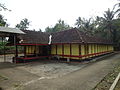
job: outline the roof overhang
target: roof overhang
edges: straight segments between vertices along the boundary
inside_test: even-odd
[[[0,36],[9,36],[11,34],[26,34],[24,32],[18,29],[14,28],[4,27],[0,27]]]

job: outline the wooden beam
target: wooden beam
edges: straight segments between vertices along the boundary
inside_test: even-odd
[[[26,43],[23,43],[19,44],[16,45],[38,45],[40,46],[41,45],[50,45],[48,44],[38,44]]]

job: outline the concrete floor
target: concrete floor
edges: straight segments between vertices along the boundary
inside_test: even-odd
[[[100,60],[96,62],[88,63],[60,63],[52,61],[48,63],[49,62],[44,61],[27,63],[23,64],[18,64],[4,63],[0,63],[0,75],[4,78],[0,80],[0,87],[2,87],[6,90],[90,90],[96,86],[102,79],[106,75],[112,70],[114,66],[120,63],[120,54],[116,54],[116,55],[110,57],[103,60]]]

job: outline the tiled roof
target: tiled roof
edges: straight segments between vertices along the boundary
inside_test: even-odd
[[[34,44],[48,44],[49,40],[49,34],[44,33],[44,32],[35,31],[25,30],[21,30],[25,33],[27,34],[21,35],[18,37],[22,40],[24,40],[20,43]]]
[[[52,33],[52,39],[51,37],[52,44],[57,43],[92,43],[107,44],[111,44],[113,43],[109,40],[104,39],[96,36],[90,36],[87,34],[81,31],[76,28],[72,28],[72,29],[60,31],[61,32]],[[21,30],[25,33],[27,34],[21,35],[18,37],[22,40],[24,40],[20,43],[33,44],[48,44],[49,42],[49,37],[50,35],[44,32],[35,31],[25,30]]]
[[[21,34],[26,34],[20,30],[15,28],[3,27],[0,26],[0,32],[6,33],[10,33]]]
[[[52,43],[96,43],[107,44],[111,44],[111,41],[110,40],[106,40],[102,38],[99,38],[94,36],[90,36],[85,33],[81,31],[76,28],[71,28],[73,29],[65,30],[58,32],[52,34]]]

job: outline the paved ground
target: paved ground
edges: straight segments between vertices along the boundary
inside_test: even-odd
[[[0,86],[4,88],[6,89],[4,90],[15,90],[13,89],[20,90],[90,90],[94,87],[95,87],[97,83],[101,81],[101,80],[108,72],[112,70],[113,67],[119,63],[120,63],[120,54],[118,54],[113,56],[112,56],[108,58],[97,62],[93,62],[88,64],[79,64],[84,66],[83,67],[75,70],[73,71],[60,76],[54,77],[46,77],[39,75],[40,73],[41,72],[37,73],[37,74],[27,70],[23,69],[23,66],[27,67],[26,66],[26,64],[22,64],[16,65],[8,63],[1,63],[0,68],[0,74],[3,78],[3,81],[1,78],[0,82]],[[77,65],[79,66],[78,63]],[[75,64],[74,66],[76,66]]]

